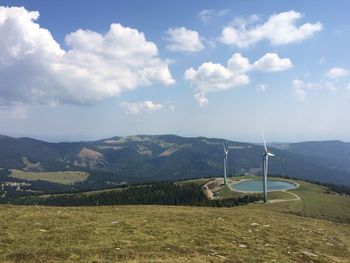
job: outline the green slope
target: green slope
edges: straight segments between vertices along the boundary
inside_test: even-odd
[[[300,185],[298,188],[286,191],[268,192],[268,198],[273,202],[266,207],[262,206],[253,207],[256,209],[267,209],[275,211],[290,213],[298,215],[329,220],[344,223],[350,223],[350,196],[346,195],[342,195],[327,191],[326,187],[314,184],[299,180],[295,180],[287,179]],[[242,196],[246,194],[231,191],[228,187],[224,186],[220,191],[220,198],[228,198]],[[230,177],[229,180],[239,180],[246,177]],[[276,177],[274,178],[269,178],[269,180],[287,180],[285,179]],[[281,200],[279,199],[288,200],[285,202],[281,202],[273,203],[276,199]],[[300,200],[294,202],[295,197],[293,193],[300,197]],[[262,179],[258,177],[247,177],[250,179]]]
[[[12,206],[0,205],[0,261],[11,262],[349,262],[350,254],[350,197],[327,193],[323,187],[297,180],[301,187],[290,191],[299,196],[302,200],[288,202],[289,192],[274,192],[269,199],[284,199],[288,201],[267,204],[251,204],[243,207],[223,208],[189,207],[177,206],[121,206],[75,207]],[[208,180],[198,180],[197,183],[203,184]]]
[[[0,227],[0,261],[13,262],[312,262],[346,262],[350,257],[350,230],[349,226],[318,219],[314,219],[272,211],[268,209],[255,209],[256,205],[246,207],[226,208],[177,207],[159,206],[118,206],[69,208],[0,206],[0,216],[2,220]]]

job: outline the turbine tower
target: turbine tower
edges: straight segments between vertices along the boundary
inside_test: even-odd
[[[228,168],[228,148],[227,150],[225,146],[223,142],[224,156],[224,185],[228,184],[227,183],[227,178],[226,180]]]
[[[270,155],[271,157],[275,156],[273,153],[269,152],[267,148],[265,138],[263,130],[262,133],[264,144],[263,162],[263,187],[264,203],[266,203],[268,202],[267,191],[267,183],[268,165],[268,160]]]

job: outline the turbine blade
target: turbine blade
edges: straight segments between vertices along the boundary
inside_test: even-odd
[[[267,148],[266,143],[265,137],[263,129],[261,129],[263,139],[265,151],[268,152]]]
[[[226,148],[224,142],[223,143],[224,152],[226,153]]]
[[[275,154],[268,152],[267,154],[270,156],[275,156]]]

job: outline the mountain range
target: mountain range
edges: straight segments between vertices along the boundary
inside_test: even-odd
[[[215,138],[195,137],[182,137],[174,135],[137,135],[124,137],[114,137],[96,141],[51,143],[29,138],[16,138],[5,136],[0,136],[0,167],[4,168],[38,172],[45,171],[80,170],[87,171],[92,175],[87,180],[91,185],[96,184],[102,185],[107,182],[119,183],[124,181],[133,182],[164,180],[174,180],[212,176],[221,176],[223,172],[223,142],[229,148],[228,162],[229,166],[229,174],[261,174],[261,169],[263,146],[251,143],[237,142]],[[276,143],[270,144],[269,148],[277,156],[270,159],[269,168],[269,174],[274,174],[315,181],[344,185],[350,185],[350,143],[338,141],[315,141],[313,142],[287,143]]]

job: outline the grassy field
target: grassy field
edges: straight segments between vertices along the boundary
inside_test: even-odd
[[[152,206],[117,206],[66,208],[58,207],[30,207],[0,206],[0,215],[2,223],[0,225],[0,261],[13,262],[160,262],[346,262],[350,257],[350,225],[341,224],[262,209],[257,209],[257,204],[244,207],[222,208]]]
[[[269,193],[270,200],[283,199],[288,201],[266,204],[251,204],[246,206],[229,208],[218,208],[171,206],[119,206],[73,207],[12,206],[0,205],[0,262],[350,262],[350,197],[326,193],[323,187],[297,180],[301,187],[289,191],[298,195],[301,199],[297,201],[288,200],[296,197],[286,192],[277,192]],[[230,190],[222,188],[223,193]],[[229,191],[226,196],[231,197]]]
[[[79,171],[71,171],[49,172],[27,172],[19,170],[12,169],[11,171],[12,171],[11,177],[27,180],[42,180],[51,182],[56,183],[64,184],[68,185],[84,181],[88,178],[89,174],[85,172]]]
[[[291,213],[310,217],[319,218],[346,223],[350,223],[350,196],[346,196],[337,194],[329,194],[325,192],[323,187],[309,183],[300,181],[296,181],[300,184],[300,187],[289,191],[298,195],[302,199],[298,201],[271,204],[270,208],[278,211]]]
[[[272,201],[278,199],[290,200],[295,199],[295,196],[289,193],[293,193],[299,196],[301,200],[297,201],[293,201],[273,203],[269,204],[268,209],[270,210],[294,214],[304,216],[329,220],[344,223],[350,223],[350,196],[341,195],[334,193],[330,194],[326,192],[323,186],[321,186],[297,180],[287,180],[299,184],[298,188],[285,191],[268,192],[268,198]],[[220,198],[226,198],[237,197],[245,195],[247,194],[232,191],[227,187],[223,187],[220,191]],[[243,176],[238,178],[232,177],[231,180],[236,180],[245,179]],[[269,180],[286,180],[282,178],[269,178]],[[256,179],[259,177],[252,177],[252,179]],[[262,209],[266,209],[264,206]]]

